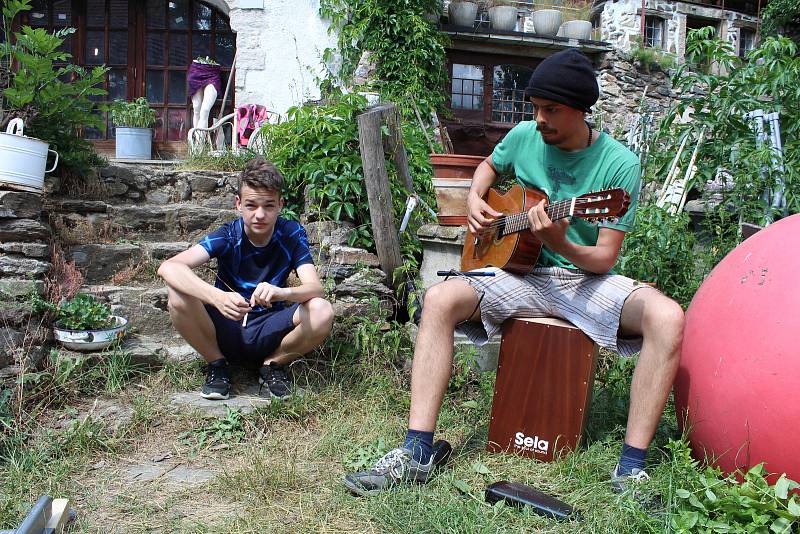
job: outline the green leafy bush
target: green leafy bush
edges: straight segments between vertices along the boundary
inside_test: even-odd
[[[265,157],[275,163],[285,176],[286,205],[284,213],[292,218],[303,212],[311,219],[353,222],[357,229],[351,234],[350,244],[368,248],[373,248],[370,216],[359,146],[357,115],[365,110],[367,102],[364,97],[353,94],[336,94],[323,106],[308,105],[291,108],[286,121],[264,127]],[[434,205],[429,149],[420,126],[405,123],[402,127],[404,143],[408,153],[409,168],[417,192],[426,203]],[[408,193],[398,177],[392,161],[387,161],[395,219],[399,221],[403,213]],[[415,241],[404,235],[400,243],[407,256],[413,256],[419,249]],[[304,209],[306,202],[311,203],[311,213]]]
[[[111,120],[114,125],[118,127],[139,128],[151,128],[156,121],[156,113],[149,105],[148,100],[144,97],[140,97],[133,101],[129,102],[119,100],[115,101],[111,107]]]
[[[336,53],[341,55],[342,64],[338,77],[348,85],[363,51],[371,51],[377,63],[377,77],[381,80],[379,89],[385,98],[396,103],[407,113],[413,111],[414,103],[424,116],[437,109],[442,109],[446,99],[447,76],[445,47],[447,39],[425,15],[441,13],[441,0],[320,0],[320,15],[331,20],[330,31],[338,33],[338,50],[327,49],[324,54],[325,61],[331,63]]]
[[[15,117],[22,117],[26,123],[26,134],[47,141],[60,155],[59,169],[62,174],[85,175],[92,165],[103,163],[90,143],[80,138],[78,133],[81,128],[103,128],[103,121],[93,100],[107,94],[102,86],[107,68],[98,66],[90,70],[71,64],[56,67],[56,63],[68,62],[72,55],[59,50],[67,37],[76,31],[67,27],[48,34],[44,29],[22,26],[13,39],[0,43],[0,73],[7,72],[7,76],[0,76],[3,83],[0,87],[0,125]],[[11,23],[17,15],[30,9],[30,0],[7,0],[3,7],[3,31],[10,36]]]
[[[649,162],[643,174],[646,191],[660,189],[684,137],[689,135],[689,142],[678,163],[679,168],[686,169],[693,150],[697,146],[696,173],[690,185],[706,202],[701,226],[704,251],[700,255],[693,254],[694,238],[687,215],[673,216],[647,203],[645,196],[641,199],[635,229],[626,237],[618,266],[624,275],[652,282],[683,304],[687,304],[704,276],[740,241],[739,222],[763,225],[774,219],[800,212],[800,90],[800,61],[795,43],[785,38],[768,38],[744,59],[738,58],[729,42],[714,38],[710,28],[690,32],[687,41],[687,61],[676,69],[672,83],[677,92],[686,96],[676,103],[661,122],[648,150]],[[777,155],[767,146],[757,147],[755,134],[744,114],[759,109],[779,112],[783,146],[783,172],[777,171],[773,160]],[[769,207],[764,198],[775,191],[780,179],[784,185],[786,210]],[[713,197],[705,192],[705,184],[713,181],[717,184]],[[691,122],[674,120],[687,115],[691,116]]]
[[[800,499],[792,491],[800,487],[798,483],[782,475],[771,485],[768,480],[763,464],[758,464],[740,475],[741,483],[735,475],[724,476],[717,467],[708,466],[700,471],[700,462],[692,459],[687,440],[670,440],[667,448],[672,451],[676,482],[679,487],[675,492],[674,508],[670,516],[670,528],[677,533],[781,533],[790,534],[800,529]]]
[[[676,61],[675,56],[671,54],[655,48],[644,46],[640,37],[635,41],[628,54],[629,58],[634,61],[638,61],[648,73],[652,69],[658,69],[667,71],[675,67]]]
[[[645,282],[654,282],[658,288],[685,306],[691,299],[702,280],[702,274],[697,271],[693,251],[695,240],[688,215],[684,213],[674,215],[654,204],[642,204],[636,211],[636,226],[626,236],[618,260],[617,267],[620,273],[631,278]]]

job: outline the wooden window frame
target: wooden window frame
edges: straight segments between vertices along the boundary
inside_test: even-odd
[[[516,124],[501,122],[492,121],[492,93],[494,86],[493,72],[495,66],[508,65],[518,65],[534,69],[541,62],[542,58],[480,53],[456,50],[448,50],[448,107],[452,113],[454,118],[465,124],[480,124],[494,128],[508,130],[512,129]],[[463,64],[480,66],[484,69],[483,94],[483,110],[468,110],[452,107],[452,102],[450,98],[451,93],[453,70],[453,64]]]
[[[198,0],[187,0],[189,22],[185,30],[171,30],[167,18],[162,32],[166,35],[164,54],[168,55],[169,37],[172,33],[185,33],[187,37],[187,51],[188,63],[184,66],[161,65],[158,70],[164,72],[163,92],[167,101],[150,107],[165,113],[156,127],[168,138],[168,109],[185,109],[187,130],[192,126],[191,96],[186,88],[186,101],[184,105],[169,103],[169,71],[187,71],[189,63],[195,56],[192,49],[192,34],[198,32],[209,33],[209,51],[212,57],[216,56],[217,40],[218,36],[230,36],[233,40],[233,57],[236,52],[236,34],[230,27],[230,18],[212,4]],[[125,97],[129,101],[140,96],[146,96],[146,84],[147,66],[145,45],[147,4],[146,0],[128,0],[128,18],[126,31],[128,36],[127,65],[114,64],[110,67],[116,70],[126,69],[126,84]],[[87,0],[70,0],[70,20],[66,27],[76,28],[76,32],[70,36],[69,51],[72,55],[71,63],[89,68],[97,65],[87,65],[86,48],[87,31],[102,31],[99,26],[87,27]],[[186,139],[154,141],[154,152],[181,154],[186,152]],[[201,4],[211,9],[212,22],[210,30],[194,29],[195,4]],[[105,54],[109,53],[110,31],[122,31],[121,27],[110,27],[110,3],[106,0],[103,26]],[[100,152],[113,153],[115,144],[111,131],[107,128],[105,140],[90,140]],[[48,7],[46,24],[34,23],[32,27],[41,27],[50,31],[66,26],[54,25],[53,0],[41,0]],[[232,66],[222,66],[223,89],[212,111],[217,112],[224,93],[226,79],[231,76]],[[17,32],[20,25],[30,25],[30,10],[16,20],[11,30]],[[226,110],[232,109],[235,98],[235,80],[231,80]],[[107,75],[102,88],[109,90]],[[164,10],[168,13],[169,0],[164,1]],[[219,18],[225,21],[225,27],[220,27]]]

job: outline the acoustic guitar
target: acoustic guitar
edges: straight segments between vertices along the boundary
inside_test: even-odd
[[[477,236],[467,234],[462,254],[461,270],[466,271],[493,266],[517,274],[525,275],[531,271],[536,262],[543,244],[529,231],[530,227],[526,211],[547,197],[545,193],[534,189],[525,189],[515,184],[510,190],[503,194],[494,189],[490,189],[485,199],[494,210],[504,214],[492,222],[489,228]],[[630,204],[630,195],[624,189],[609,189],[555,202],[546,206],[545,210],[552,221],[570,217],[599,221],[614,219],[625,214]]]

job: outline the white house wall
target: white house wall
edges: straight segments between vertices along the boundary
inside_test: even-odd
[[[326,48],[335,46],[336,38],[327,34],[329,23],[319,16],[319,0],[226,0],[231,27],[236,33],[237,58],[236,63],[236,105],[251,104],[261,104],[279,113],[284,113],[290,107],[320,96],[319,89],[316,79],[324,77],[325,70],[322,55]]]

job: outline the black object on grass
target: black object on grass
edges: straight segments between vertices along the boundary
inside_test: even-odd
[[[433,444],[432,453],[434,460],[434,464],[436,467],[440,467],[446,464],[452,453],[452,446],[445,440],[438,440]]]
[[[581,520],[581,516],[568,504],[525,484],[505,481],[501,481],[492,484],[485,490],[485,500],[490,503],[495,503],[502,500],[511,505],[519,507],[530,506],[535,513],[548,517],[560,520]]]

